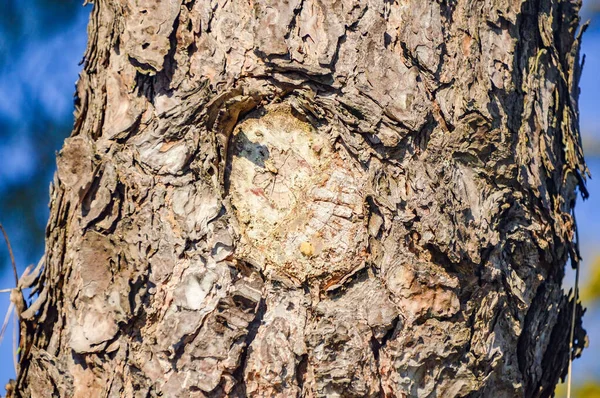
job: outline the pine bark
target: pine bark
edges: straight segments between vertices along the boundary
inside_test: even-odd
[[[20,368],[14,395],[26,397],[337,397],[548,397],[567,370],[572,299],[562,289],[565,265],[578,262],[572,213],[578,188],[584,194],[586,171],[577,130],[580,32],[577,0],[367,0],[253,0],[97,0],[88,26],[88,47],[77,88],[74,130],[57,157],[58,170],[53,183],[43,271],[35,289],[40,295],[23,315]],[[578,310],[574,353],[578,356],[585,340]]]

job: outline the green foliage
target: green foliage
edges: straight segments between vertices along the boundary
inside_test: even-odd
[[[599,299],[600,299],[600,256],[597,256],[593,262],[591,266],[590,273],[586,279],[585,283],[581,286],[580,297],[583,303],[589,304]]]
[[[600,398],[600,384],[596,381],[592,380],[588,380],[581,384],[575,385],[572,390],[571,398]],[[567,398],[567,386],[565,382],[561,384],[557,385],[555,392],[555,398]]]
[[[595,381],[588,381],[580,386],[575,388],[575,397],[588,398],[600,398],[600,384]]]

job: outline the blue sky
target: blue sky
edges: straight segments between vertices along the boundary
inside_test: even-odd
[[[59,132],[66,137],[72,118],[74,85],[81,67],[79,63],[85,50],[87,20],[90,7],[79,9],[66,25],[56,29],[50,35],[43,32],[43,19],[37,17],[34,10],[27,10],[23,22],[31,28],[21,35],[17,43],[7,42],[0,26],[0,56],[9,48],[19,48],[18,56],[11,52],[10,62],[0,59],[0,196],[11,198],[17,183],[43,176],[45,193],[54,172],[54,162],[41,161],[37,154],[40,149],[40,139],[44,144],[45,128],[56,129],[56,125],[62,126]],[[581,84],[580,108],[583,142],[600,141],[600,46],[600,20],[592,25],[584,36],[582,53],[586,54],[586,62]],[[591,198],[585,202],[579,200],[576,209],[578,220],[583,258],[583,281],[593,258],[600,255],[600,153],[585,153],[593,178],[587,183]],[[26,228],[22,228],[24,220],[5,213],[7,208],[0,208],[0,220],[9,231],[21,273],[28,262],[37,262],[43,251],[43,230],[33,234]],[[584,324],[590,336],[590,347],[574,365],[575,380],[593,377],[600,379],[600,362],[596,360],[600,353],[600,302],[588,309]],[[0,393],[4,395],[4,384],[14,373],[12,361],[12,326],[0,347]],[[27,218],[43,226],[48,218],[47,195],[31,205]],[[8,264],[4,264],[0,269],[0,289],[12,287],[14,283]],[[8,294],[0,294],[0,323],[9,304]],[[53,146],[51,156],[60,146],[61,139],[47,142]],[[11,1],[9,7],[30,7],[28,3]],[[572,280],[573,274],[568,273],[566,285]],[[588,2],[588,11],[597,2]],[[34,125],[38,135],[30,134]],[[0,242],[0,253],[6,250]],[[57,135],[56,131],[46,132]]]
[[[48,186],[54,172],[55,163],[41,165],[37,153],[40,146],[33,141],[41,138],[31,133],[32,125],[41,119],[48,119],[38,129],[43,138],[45,124],[52,130],[57,125],[67,125],[61,130],[65,138],[72,123],[73,95],[78,74],[81,69],[79,62],[84,54],[87,37],[86,28],[90,7],[79,7],[78,12],[65,28],[56,29],[54,34],[45,35],[38,26],[40,21],[35,15],[36,9],[25,12],[25,20],[31,28],[18,37],[20,43],[11,43],[20,49],[16,57],[12,52],[10,62],[0,59],[0,196],[9,197],[16,185],[41,173],[45,192],[41,199],[30,203],[31,217],[44,225],[48,217]],[[9,232],[20,273],[30,262],[37,262],[43,252],[43,232],[32,236],[28,228],[22,228],[21,220],[11,214],[6,214],[6,209],[0,207],[0,220]],[[4,385],[14,374],[12,355],[12,323],[0,345],[0,394],[5,395]],[[14,277],[7,263],[0,266],[0,289],[14,287]],[[4,318],[5,312],[9,305],[9,295],[0,292],[0,323]],[[59,149],[61,140],[52,143],[57,147],[46,149],[52,157],[55,150]],[[6,258],[3,240],[0,244],[3,262]],[[0,39],[0,51],[9,46]],[[48,170],[40,170],[42,165]]]

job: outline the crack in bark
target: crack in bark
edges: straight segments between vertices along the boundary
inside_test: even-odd
[[[308,354],[303,354],[297,362],[296,371],[296,379],[300,392],[299,396],[303,397],[305,395],[304,386],[306,380],[308,369]]]
[[[287,28],[287,31],[285,35],[284,34],[284,39],[289,39],[290,35],[291,35],[293,30],[296,26],[297,19],[301,12],[303,7],[304,3],[305,0],[301,0],[298,6],[294,9],[293,14],[293,16]]]
[[[257,335],[260,327],[261,327],[263,318],[267,310],[266,300],[263,296],[259,303],[254,320],[249,324],[247,333],[244,344],[245,344],[241,354],[237,369],[233,373],[234,378],[239,381],[242,387],[244,395],[245,397],[245,381],[244,370],[247,364],[248,356],[250,347]]]
[[[390,327],[384,336],[382,338],[380,343],[373,333],[370,340],[370,347],[374,357],[377,371],[377,375],[379,386],[379,397],[384,397],[385,396],[383,387],[382,382],[382,378],[380,364],[380,352],[387,344],[393,337],[400,321],[400,317],[399,315],[394,318]]]

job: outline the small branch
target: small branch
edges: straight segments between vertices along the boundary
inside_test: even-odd
[[[10,304],[0,331],[0,342],[2,341],[4,334],[5,331],[10,319],[10,317],[15,306],[13,302],[10,303]]]
[[[568,367],[567,390],[567,398],[571,398],[572,372],[573,352],[575,328],[577,307],[579,288],[580,265],[579,250],[579,240],[578,229],[574,209],[572,207],[572,215],[574,223],[575,235],[575,252],[572,261],[575,262],[576,267],[573,303],[569,339],[569,360]]]
[[[13,329],[13,363],[15,372],[15,376],[19,374],[18,369],[18,350],[19,328],[20,330],[19,323],[19,317],[16,311],[14,312]]]
[[[9,238],[4,228],[0,222],[0,229],[1,229],[8,248],[10,257],[11,259],[15,280],[15,287],[16,285],[17,287],[19,278],[13,253]]]

